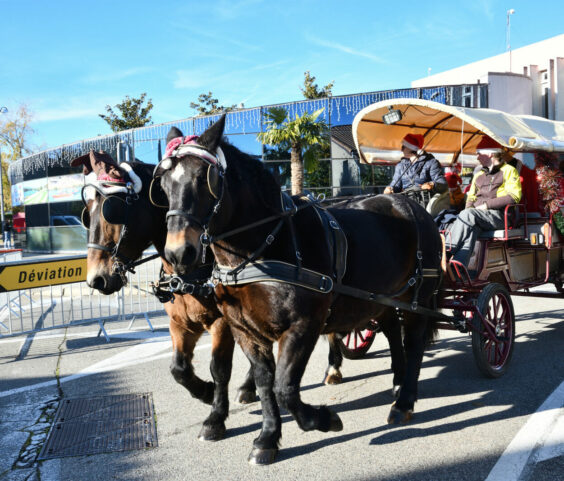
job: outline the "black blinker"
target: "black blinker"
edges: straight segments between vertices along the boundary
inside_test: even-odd
[[[102,208],[102,216],[108,223],[113,224],[125,224],[127,219],[126,218],[127,205],[124,199],[116,196],[110,196],[103,201]]]
[[[84,227],[88,230],[90,227],[90,215],[87,207],[84,207],[81,214],[81,222]]]

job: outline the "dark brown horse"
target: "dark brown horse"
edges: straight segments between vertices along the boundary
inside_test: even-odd
[[[417,384],[425,345],[434,331],[434,323],[422,307],[432,309],[440,282],[441,240],[432,218],[418,205],[402,196],[378,196],[352,202],[347,208],[330,210],[348,240],[347,267],[341,284],[334,275],[334,261],[327,240],[327,232],[310,202],[295,197],[293,206],[282,203],[280,188],[261,162],[241,152],[223,139],[224,116],[199,138],[195,146],[176,145],[155,171],[169,200],[168,229],[165,256],[179,274],[188,274],[197,266],[204,251],[210,244],[217,263],[214,275],[218,281],[215,291],[220,307],[236,339],[251,362],[263,412],[263,425],[249,458],[250,463],[267,464],[275,458],[281,433],[279,405],[289,411],[303,430],[339,431],[343,428],[340,418],[325,406],[316,407],[303,403],[300,397],[300,380],[320,333],[345,332],[364,325],[371,319],[377,319],[383,330],[393,337],[400,331],[392,327],[397,320],[394,306],[386,305],[386,299],[394,298],[414,307],[403,313],[405,360],[401,351],[392,348],[392,362],[398,372],[405,368],[398,399],[392,407],[388,423],[409,422],[417,396]],[[272,345],[277,340],[279,348],[276,364],[272,352]]]
[[[141,257],[143,251],[152,244],[159,253],[163,252],[166,236],[166,208],[159,208],[150,202],[149,190],[154,166],[135,162],[121,165],[121,169],[128,168],[127,176],[136,176],[142,186],[138,192],[128,191],[124,184],[95,181],[84,189],[88,194],[85,200],[86,206],[83,218],[89,226],[87,264],[87,284],[105,294],[115,293],[123,287],[125,278],[122,274],[125,266]],[[224,422],[228,415],[228,397],[227,388],[231,373],[234,342],[231,332],[218,309],[213,296],[171,294],[174,302],[165,302],[164,307],[170,319],[170,331],[173,347],[173,357],[170,369],[175,380],[187,389],[192,396],[213,407],[204,423],[198,438],[205,440],[217,440],[223,438],[225,431]],[[195,345],[206,329],[210,333],[212,342],[212,359],[210,368],[214,383],[203,381],[194,373],[192,362]],[[250,370],[245,381],[238,391],[238,401],[244,403],[256,400],[254,381]],[[198,282],[208,280],[211,270],[199,267],[200,276],[191,278],[197,290],[202,285]],[[164,271],[172,271],[163,258]],[[153,197],[158,191],[158,187],[152,191]]]
[[[167,201],[166,197],[159,197],[160,188],[157,182],[150,190],[153,166],[135,162],[121,165],[130,169],[140,179],[141,191],[129,195],[132,199],[129,203],[125,202],[127,189],[113,183],[93,181],[92,187],[86,187],[90,194],[86,200],[85,214],[83,218],[89,226],[89,239],[87,259],[87,284],[105,294],[111,294],[118,291],[124,286],[125,278],[121,273],[126,265],[140,258],[144,250],[152,244],[158,252],[163,253],[166,237],[166,208],[156,206],[164,206]],[[219,311],[213,295],[170,294],[174,301],[163,303],[170,320],[170,330],[173,347],[173,356],[171,372],[175,380],[187,389],[193,397],[207,404],[212,404],[212,411],[206,420],[199,435],[201,440],[217,440],[222,438],[225,432],[224,421],[228,414],[227,386],[230,376],[234,342],[230,331]],[[206,329],[210,333],[212,341],[212,362],[210,368],[215,383],[203,381],[194,373],[192,362],[195,345]],[[335,336],[331,336],[328,368],[325,383],[334,384],[341,382],[342,376],[339,369],[342,363],[342,354]],[[250,403],[256,399],[256,390],[250,369],[243,384],[238,390],[236,400],[240,403]],[[205,290],[202,285],[211,275],[211,263],[208,269],[201,265],[186,282],[201,292]],[[173,270],[163,258],[163,269],[170,274]],[[106,194],[113,189],[114,194]]]

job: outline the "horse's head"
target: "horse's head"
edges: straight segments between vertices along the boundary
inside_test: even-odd
[[[164,254],[167,261],[171,263],[175,271],[180,274],[186,274],[199,265],[202,258],[202,250],[205,249],[210,221],[216,215],[224,195],[224,175],[226,167],[224,154],[219,146],[222,139],[226,116],[222,116],[218,121],[211,126],[199,137],[184,137],[181,131],[173,127],[167,137],[166,157],[161,161],[155,170],[154,177],[160,179],[161,185],[168,198],[170,210],[167,214],[167,236]]]
[[[139,163],[134,172],[129,164],[121,164],[127,171],[127,176],[132,182],[124,183],[106,182],[91,177],[83,189],[83,198],[85,205],[83,212],[83,223],[88,229],[87,284],[105,294],[109,294],[119,291],[126,282],[124,266],[140,257],[145,249],[152,243],[159,249],[163,248],[166,230],[165,221],[165,209],[157,207],[150,202],[149,187],[151,179],[150,167]]]

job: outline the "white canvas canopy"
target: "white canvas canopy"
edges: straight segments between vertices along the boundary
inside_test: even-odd
[[[434,154],[450,154],[456,159],[462,154],[475,154],[476,147],[483,135],[488,135],[505,147],[515,152],[532,152],[537,151],[564,152],[564,122],[551,121],[540,117],[508,114],[497,110],[456,107],[421,99],[390,99],[370,105],[362,110],[356,115],[352,127],[353,136],[361,162],[368,163],[390,160],[399,152],[402,138],[408,133],[421,134],[425,137],[424,149]],[[382,118],[390,109],[401,110],[402,118],[399,122],[389,125],[385,124]]]

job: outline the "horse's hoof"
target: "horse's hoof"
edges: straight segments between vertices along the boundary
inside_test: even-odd
[[[226,430],[225,426],[223,424],[219,425],[203,425],[198,437],[199,441],[208,441],[213,442],[218,441],[224,439]]]
[[[324,384],[327,385],[337,385],[342,383],[342,375],[340,374],[329,374],[325,379]]]
[[[242,390],[238,390],[236,398],[236,402],[240,404],[248,404],[253,403],[257,401],[257,396],[255,391]]]
[[[392,396],[396,399],[398,398],[400,393],[401,385],[394,385],[391,392],[392,392]]]
[[[411,421],[413,414],[413,410],[402,411],[394,406],[391,407],[390,413],[387,420],[388,424],[405,424]]]
[[[278,449],[271,449],[253,448],[248,458],[249,464],[256,465],[265,465],[272,464],[274,461],[278,451]]]
[[[343,429],[343,424],[340,418],[336,413],[332,412],[330,414],[330,424],[329,431],[331,432],[335,432],[342,431]]]
[[[326,377],[324,381],[324,384],[329,385],[334,385],[341,384],[342,382],[342,375],[339,369],[333,368],[335,367],[330,366],[327,371],[326,373]]]

